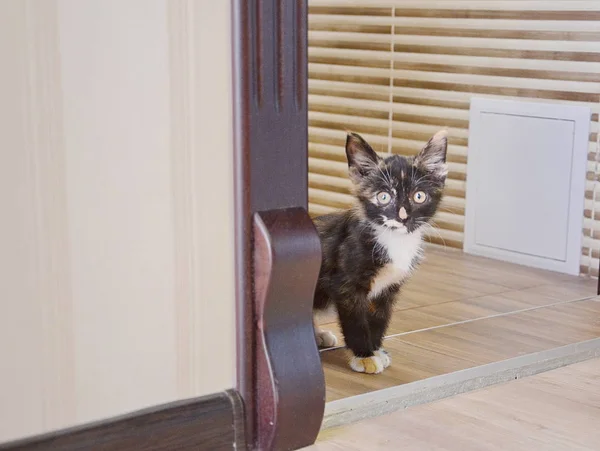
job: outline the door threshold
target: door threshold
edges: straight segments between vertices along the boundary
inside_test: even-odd
[[[401,385],[329,402],[325,405],[325,414],[321,429],[322,430],[378,416],[417,405],[428,403],[463,393],[541,373],[594,358],[600,357],[600,337],[589,340],[520,356],[501,361],[478,366]]]

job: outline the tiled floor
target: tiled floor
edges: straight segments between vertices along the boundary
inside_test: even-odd
[[[479,365],[594,338],[600,337],[600,302],[593,300],[580,300],[595,295],[596,281],[553,273],[467,255],[457,251],[428,248],[426,261],[404,289],[399,299],[384,345],[392,357],[392,365],[380,375],[368,375],[352,372],[347,365],[348,351],[342,348],[321,351],[327,386],[327,401],[343,398]],[[334,318],[328,317],[320,321],[320,327],[331,330],[341,339],[341,334]]]

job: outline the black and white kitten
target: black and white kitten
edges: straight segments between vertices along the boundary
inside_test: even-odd
[[[440,130],[413,159],[396,155],[381,159],[359,134],[348,134],[346,144],[346,152],[356,203],[351,209],[322,216],[314,220],[321,239],[323,255],[322,264],[314,300],[314,309],[318,311],[334,307],[337,311],[346,344],[353,354],[349,365],[356,372],[379,373],[390,365],[390,357],[382,348],[382,341],[390,321],[394,301],[401,287],[422,259],[423,228],[435,214],[441,199],[447,173],[446,157],[447,133]],[[335,346],[338,339],[330,332],[315,329],[319,346]]]

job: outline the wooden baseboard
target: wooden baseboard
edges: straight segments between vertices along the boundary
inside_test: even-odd
[[[59,450],[64,451],[87,450],[133,450],[137,451],[162,450],[205,450],[209,451],[226,450],[246,450],[244,430],[244,417],[243,406],[239,394],[233,390],[188,400],[180,401],[160,406],[153,407],[99,422],[59,431],[0,445],[2,451],[22,451]]]

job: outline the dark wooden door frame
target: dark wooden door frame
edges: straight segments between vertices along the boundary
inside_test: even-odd
[[[313,443],[320,428],[325,404],[324,380],[312,324],[312,300],[319,270],[321,254],[318,236],[307,213],[308,201],[307,0],[233,0],[233,63],[236,243],[238,389],[245,403],[247,446],[254,449],[296,449]]]

